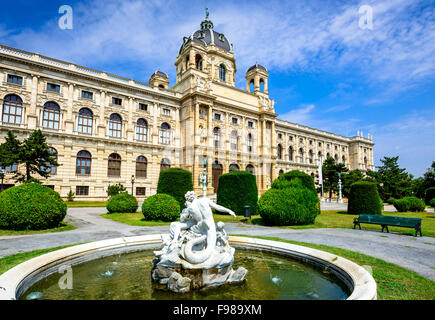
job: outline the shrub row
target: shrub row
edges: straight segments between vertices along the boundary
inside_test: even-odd
[[[403,197],[405,198],[395,200],[393,203],[394,206],[398,212],[409,212],[407,211],[416,212],[423,212],[425,209],[425,205],[424,201],[419,199],[416,197]]]

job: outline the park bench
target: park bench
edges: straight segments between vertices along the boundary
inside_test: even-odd
[[[378,224],[382,226],[382,233],[386,229],[389,233],[388,226],[393,226],[413,228],[415,229],[415,236],[417,236],[419,232],[422,237],[421,226],[421,218],[412,218],[392,216],[376,215],[377,214],[370,215],[372,214],[362,214],[358,216],[360,217],[354,218],[354,229],[358,225],[360,230],[361,228],[360,223],[374,224]]]

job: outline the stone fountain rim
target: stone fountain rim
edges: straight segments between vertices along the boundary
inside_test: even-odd
[[[142,245],[157,245],[162,243],[162,238],[168,234],[154,234],[149,235],[115,238],[77,245],[50,252],[36,257],[26,261],[10,269],[0,276],[0,300],[18,300],[17,293],[22,292],[24,283],[46,270],[64,262],[95,253],[99,253],[110,250],[126,248],[126,249]],[[346,299],[351,300],[377,300],[377,286],[375,281],[371,274],[364,268],[349,260],[327,252],[302,246],[284,242],[254,238],[235,236],[229,236],[229,243],[236,247],[263,251],[281,254],[304,260],[310,263],[321,264],[343,279],[352,287],[352,294]]]

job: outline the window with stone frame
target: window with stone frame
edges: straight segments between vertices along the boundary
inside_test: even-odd
[[[4,123],[15,124],[21,124],[23,112],[22,100],[18,95],[10,94],[12,95],[7,95],[4,99],[2,113],[2,122]]]
[[[116,177],[120,177],[121,173],[121,159],[120,155],[116,153],[112,153],[108,158],[108,176]]]
[[[91,110],[87,108],[83,108],[79,110],[77,130],[79,133],[92,134],[93,120],[93,114]]]
[[[44,104],[43,113],[42,126],[43,128],[54,129],[59,129],[60,125],[60,108],[58,104],[54,102],[48,102]]]

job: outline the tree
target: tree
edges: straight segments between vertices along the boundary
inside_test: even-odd
[[[50,148],[46,142],[46,138],[40,130],[36,130],[26,139],[22,142],[19,141],[11,131],[8,131],[6,142],[0,145],[0,150],[2,154],[0,158],[0,165],[4,167],[14,164],[18,166],[23,165],[25,169],[25,174],[18,170],[13,178],[18,182],[40,182],[37,178],[33,177],[33,174],[37,174],[44,178],[49,178],[51,171],[46,169],[49,166],[58,166],[60,165],[57,160],[50,150]]]
[[[410,175],[405,171],[407,170],[399,167],[398,162],[399,156],[395,157],[385,157],[379,161],[384,165],[376,167],[379,169],[376,173],[376,181],[379,185],[378,187],[380,195],[383,200],[386,200],[391,197],[398,199],[412,194],[412,175]]]
[[[432,164],[430,168],[428,168],[423,177],[424,181],[423,187],[425,190],[431,187],[435,187],[435,161],[432,161]]]
[[[107,191],[108,196],[111,197],[112,197],[118,194],[122,193],[127,192],[125,187],[120,183],[118,183],[114,185],[109,185]]]
[[[338,182],[338,173],[342,174],[348,171],[345,165],[341,163],[335,163],[334,158],[328,157],[325,161],[322,166],[323,184],[324,191],[329,192],[329,198],[332,198],[332,193],[337,192]]]

